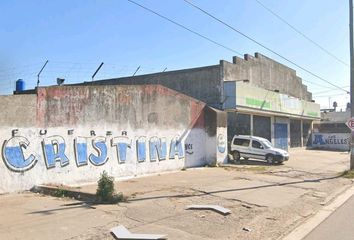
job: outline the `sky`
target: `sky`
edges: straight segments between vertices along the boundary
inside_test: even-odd
[[[55,85],[57,78],[65,78],[65,83],[90,81],[92,75],[101,62],[105,62],[95,79],[102,79],[133,75],[136,69],[140,66],[138,74],[180,69],[219,64],[220,59],[232,62],[232,57],[247,54],[261,53],[296,70],[303,82],[313,94],[314,100],[324,108],[332,107],[334,101],[338,102],[338,109],[344,110],[351,97],[345,91],[340,90],[304,71],[228,28],[189,5],[182,0],[133,0],[235,51],[225,49],[187,31],[125,0],[2,0],[0,4],[0,36],[1,40],[0,53],[0,94],[10,94],[14,89],[16,79],[24,79],[27,88],[35,88],[37,80],[37,74],[47,59],[49,61],[40,78],[40,86]],[[287,0],[258,0],[297,29],[347,64],[346,65],[326,53],[285,24],[260,5],[256,0],[189,0],[230,25],[288,59],[335,85],[349,90],[349,4],[347,0],[313,0],[309,1]]]

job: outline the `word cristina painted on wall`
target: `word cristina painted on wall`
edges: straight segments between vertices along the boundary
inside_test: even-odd
[[[127,156],[131,156],[133,150],[137,152],[132,154],[136,156],[137,163],[146,162],[149,156],[150,162],[163,161],[168,158],[173,160],[177,156],[178,160],[184,158],[184,151],[182,143],[177,136],[173,138],[168,142],[164,137],[160,138],[155,136],[150,138],[142,137],[135,138],[135,141],[126,136],[112,137],[109,141],[106,137],[100,136],[95,136],[91,137],[78,137],[74,138],[73,145],[75,160],[77,167],[88,165],[90,163],[96,166],[100,166],[104,164],[108,161],[108,147],[114,148],[116,160],[119,164],[124,164],[127,160]],[[26,171],[34,167],[38,161],[36,154],[29,149],[30,142],[25,136],[18,136],[13,134],[11,138],[4,141],[2,149],[2,157],[7,167],[11,170],[17,172],[21,172]],[[42,149],[44,161],[47,169],[56,167],[57,162],[63,167],[69,165],[70,161],[68,155],[68,147],[63,137],[59,135],[44,137],[41,141],[41,146],[33,149]]]

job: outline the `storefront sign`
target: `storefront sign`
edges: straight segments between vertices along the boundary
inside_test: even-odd
[[[283,113],[288,114],[297,115],[301,117],[320,118],[320,108],[319,104],[299,99],[288,95],[275,92],[264,89],[248,84],[236,82],[236,106],[241,107],[245,107],[265,111],[270,111]],[[354,127],[354,121],[353,124]]]

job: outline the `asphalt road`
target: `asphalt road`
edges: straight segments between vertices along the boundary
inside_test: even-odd
[[[352,196],[340,207],[334,212],[324,221],[306,236],[303,240],[319,240],[317,239],[326,240],[354,240],[354,196]]]
[[[116,204],[89,205],[69,198],[59,198],[26,192],[18,194],[10,194],[0,195],[0,240],[13,240],[17,239],[36,240],[87,240],[91,239],[114,240],[109,229],[123,224],[131,233],[167,234],[169,240],[223,240],[240,239],[244,240],[267,239],[279,239],[296,225],[307,220],[308,216],[315,214],[337,194],[352,186],[351,180],[338,177],[338,174],[349,168],[349,157],[347,153],[323,151],[310,151],[302,149],[291,149],[291,159],[282,165],[271,165],[251,160],[225,167],[216,167],[189,169],[118,181],[114,182],[117,192],[123,192],[124,196],[129,197],[129,201]],[[231,214],[225,216],[212,211],[185,210],[187,205],[202,204],[220,205],[231,210]],[[73,190],[96,194],[97,183],[83,186],[71,186]]]

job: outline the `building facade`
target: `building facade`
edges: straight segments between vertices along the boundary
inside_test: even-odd
[[[312,121],[320,118],[320,106],[312,101],[312,95],[307,89],[306,85],[302,84],[301,78],[296,75],[296,71],[256,52],[255,57],[247,54],[242,58],[234,57],[232,62],[222,60],[216,65],[136,76],[102,80],[83,84],[111,85],[159,84],[197,99],[216,109],[227,111],[228,119],[228,141],[236,134],[246,134],[255,135],[267,138],[277,146],[282,148],[306,146],[311,130]]]

